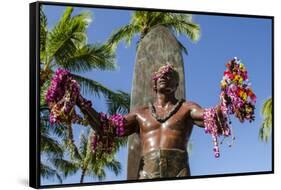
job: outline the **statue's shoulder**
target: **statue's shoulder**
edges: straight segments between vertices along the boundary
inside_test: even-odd
[[[182,105],[185,109],[189,110],[195,107],[200,107],[196,102],[190,101],[184,101]]]
[[[135,114],[139,114],[147,112],[149,110],[149,106],[139,106],[141,107],[137,107],[132,110],[132,112],[137,113]]]

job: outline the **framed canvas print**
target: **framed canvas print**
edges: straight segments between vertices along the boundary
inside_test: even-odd
[[[262,174],[274,173],[274,142],[273,105],[274,35],[274,16],[251,15],[156,9],[46,2],[35,2],[30,4],[30,186],[36,188],[75,186],[167,180],[176,180],[208,177]]]

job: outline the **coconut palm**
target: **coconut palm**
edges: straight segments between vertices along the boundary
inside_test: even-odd
[[[263,141],[267,142],[269,139],[271,135],[272,121],[272,98],[268,98],[263,104],[262,110],[261,113],[263,117],[263,122],[259,131],[259,138]]]
[[[73,16],[73,8],[68,7],[54,27],[50,31],[47,26],[47,19],[41,6],[40,13],[40,83],[41,89],[40,96],[40,108],[44,116],[40,127],[41,135],[41,155],[46,155],[47,159],[41,159],[47,162],[41,162],[41,176],[44,178],[56,177],[61,183],[62,178],[58,171],[58,161],[62,159],[64,154],[69,153],[69,160],[82,160],[84,155],[79,150],[74,141],[72,125],[62,126],[58,125],[50,127],[48,120],[49,111],[46,106],[45,95],[50,83],[54,70],[60,67],[67,69],[72,72],[73,77],[80,83],[82,93],[98,96],[102,95],[106,97],[109,112],[112,113],[118,112],[123,113],[127,112],[129,108],[129,95],[121,91],[114,92],[96,81],[79,75],[79,73],[89,71],[93,69],[106,70],[113,70],[115,67],[115,56],[112,50],[109,46],[100,44],[88,44],[86,30],[91,21],[91,15],[87,12],[82,12]],[[96,161],[96,166],[104,167],[103,161]],[[68,174],[74,172],[74,168],[70,168],[68,173],[67,166],[64,171]],[[64,143],[63,148],[57,139]],[[113,165],[117,160],[111,160]],[[100,171],[104,171],[103,168],[99,168]],[[63,169],[61,164],[59,170]]]
[[[40,14],[40,66],[41,70],[40,75],[40,85],[48,87],[48,83],[53,73],[53,70],[59,67],[67,69],[74,73],[73,77],[80,83],[81,87],[82,93],[87,93],[97,95],[97,96],[104,95],[109,102],[113,98],[122,100],[129,98],[128,94],[118,92],[116,93],[96,81],[89,79],[77,74],[83,72],[90,71],[94,69],[105,70],[113,70],[115,67],[115,56],[112,49],[109,46],[100,44],[88,44],[86,30],[91,20],[91,15],[87,12],[82,12],[72,17],[73,7],[67,7],[60,20],[56,24],[53,29],[49,31],[47,27],[47,19],[41,7]],[[45,91],[42,91],[42,103],[44,103],[44,94],[47,88],[43,88]],[[122,110],[127,109],[123,103],[119,109]],[[115,107],[119,102],[114,102]],[[114,104],[109,104],[110,106]]]
[[[144,37],[153,27],[157,25],[161,25],[165,26],[169,28],[177,34],[182,34],[186,36],[193,41],[198,41],[200,34],[200,26],[192,22],[192,16],[188,14],[171,13],[165,12],[135,11],[132,16],[130,23],[122,27],[113,33],[109,39],[107,43],[112,46],[115,47],[121,40],[125,39],[126,43],[129,45],[133,39],[134,35],[139,34],[140,38],[138,42],[140,42]],[[179,42],[179,43],[184,51],[187,52],[186,48]]]
[[[41,149],[41,156],[40,171],[41,177],[49,179],[50,178],[56,179],[62,184],[63,179],[71,175],[77,174],[78,171],[81,171],[80,183],[83,183],[85,176],[97,177],[100,181],[106,177],[105,168],[107,168],[112,171],[113,171],[115,175],[119,174],[121,170],[121,164],[114,157],[119,148],[120,147],[126,145],[126,138],[120,138],[115,141],[116,145],[111,154],[103,154],[103,152],[98,150],[94,153],[92,152],[91,147],[91,142],[90,140],[92,129],[88,128],[85,128],[86,132],[81,133],[79,145],[78,146],[73,142],[69,141],[74,138],[69,136],[71,132],[72,135],[72,127],[70,132],[66,126],[55,124],[55,126],[50,126],[49,119],[49,109],[42,107],[41,110],[40,125],[41,135],[40,145]]]
[[[57,137],[62,137],[64,132],[64,126],[58,125],[54,127],[50,127],[49,122],[48,116],[50,111],[46,108],[41,108],[40,115],[40,134],[41,132],[40,141],[41,158],[40,167],[40,173],[41,177],[48,179],[52,178],[53,179],[57,179],[61,184],[62,182],[62,178],[61,176],[54,166],[54,163],[49,159],[45,159],[48,157],[55,157],[59,159],[63,157],[64,151],[58,140],[54,139]]]
[[[92,176],[93,178],[97,177],[100,180],[104,179],[106,175],[104,168],[108,168],[109,170],[113,171],[115,175],[119,174],[121,170],[121,164],[114,158],[114,154],[101,154],[103,153],[98,151],[96,152],[92,152],[90,139],[91,135],[91,129],[87,128],[85,133],[81,133],[79,147],[78,152],[80,156],[79,158],[77,157],[74,159],[69,159],[63,158],[63,159],[55,157],[51,159],[53,164],[56,168],[61,174],[65,178],[72,175],[78,173],[76,172],[81,171],[80,179],[80,183],[84,183],[84,176]],[[124,140],[120,140],[117,142],[121,144],[125,142]],[[114,153],[117,151],[115,149]]]

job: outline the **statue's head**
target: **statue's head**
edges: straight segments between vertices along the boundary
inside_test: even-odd
[[[174,93],[176,90],[178,86],[179,82],[179,75],[174,66],[168,63],[166,65],[162,66],[157,70],[159,71],[154,72],[152,78],[154,83],[153,84],[153,88],[155,92],[157,92]]]

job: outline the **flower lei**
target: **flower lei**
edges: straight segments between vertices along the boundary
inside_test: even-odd
[[[90,100],[82,99],[80,95],[80,89],[79,85],[76,80],[73,79],[69,71],[62,69],[58,69],[55,73],[54,77],[52,78],[50,86],[47,91],[45,98],[48,105],[50,109],[50,115],[49,119],[51,124],[52,125],[60,123],[64,124],[77,123],[79,124],[88,125],[88,121],[77,114],[75,110],[75,105],[77,105],[78,101],[82,101],[83,107],[87,109],[91,107],[92,103]],[[124,129],[125,119],[122,115],[118,114],[113,115],[109,116],[102,112],[98,114],[101,123],[101,127],[102,135],[98,135],[95,131],[91,137],[91,145],[94,152],[97,148],[104,151],[104,152],[109,153],[114,149],[116,137],[120,137],[124,135],[125,131]]]
[[[114,149],[115,145],[115,141],[116,137],[121,137],[124,135],[125,131],[124,127],[125,123],[125,118],[120,114],[116,114],[109,116],[106,114],[102,112],[99,113],[100,118],[102,131],[103,135],[98,135],[98,134],[94,132],[91,137],[91,144],[93,152],[97,150],[101,150],[105,152],[110,154]]]
[[[248,119],[250,123],[255,119],[254,112],[256,100],[256,96],[251,88],[251,84],[249,83],[247,71],[245,67],[241,61],[235,57],[235,58],[230,61],[226,64],[226,70],[220,84],[221,86],[220,100],[221,100],[219,107],[221,111],[221,116],[217,116],[217,111],[218,107],[214,108],[208,108],[204,110],[203,116],[204,120],[205,132],[211,134],[213,140],[214,146],[213,150],[216,158],[218,158],[220,155],[218,143],[218,137],[222,135],[226,137],[230,136],[232,132],[231,129],[231,122],[228,115],[233,115],[238,118],[241,123]]]
[[[152,79],[155,81],[156,81],[160,78],[164,76],[165,74],[170,72],[173,71],[174,71],[174,66],[170,64],[166,64],[168,65],[165,65],[161,67],[160,67],[158,71],[153,73]]]
[[[64,69],[58,69],[52,79],[49,87],[46,94],[45,99],[50,109],[50,118],[49,116],[50,124],[52,125],[60,123],[66,123],[64,124],[75,123],[79,123],[83,122],[83,121],[82,117],[77,114],[74,108],[75,105],[77,101],[77,99],[80,94],[80,87],[76,80],[73,79],[68,71]]]

